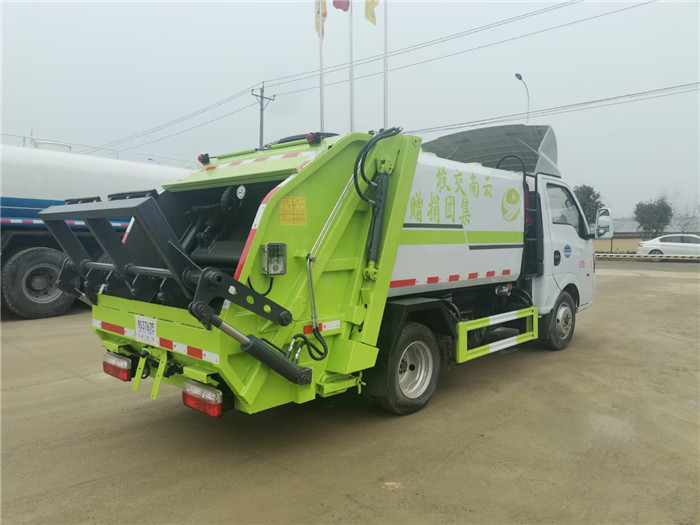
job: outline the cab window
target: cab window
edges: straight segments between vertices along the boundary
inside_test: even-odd
[[[560,186],[547,184],[547,190],[551,216],[553,224],[568,224],[575,228],[577,232],[585,232],[586,228],[582,226],[584,222],[581,214],[571,194],[567,189]]]

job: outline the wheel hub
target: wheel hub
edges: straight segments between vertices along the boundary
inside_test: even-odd
[[[571,310],[567,304],[562,303],[557,311],[556,320],[556,332],[559,339],[566,339],[571,331],[573,319],[573,315]]]
[[[22,278],[22,291],[26,297],[34,302],[43,303],[47,303],[55,300],[62,292],[55,286],[58,279],[59,269],[50,264],[37,264],[28,269],[24,274]]]
[[[429,385],[433,371],[433,364],[430,349],[423,341],[415,341],[407,346],[401,356],[398,366],[398,381],[400,390],[407,398],[414,399],[419,397],[425,392]]]
[[[40,291],[46,288],[48,284],[48,280],[45,276],[41,275],[36,275],[31,278],[30,285],[33,290]]]

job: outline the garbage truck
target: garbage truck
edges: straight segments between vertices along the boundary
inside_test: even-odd
[[[590,231],[578,200],[557,169],[556,137],[549,126],[512,125],[458,133],[427,142],[393,128],[367,134],[312,133],[288,137],[263,147],[230,154],[200,155],[201,166],[181,181],[165,184],[163,193],[121,195],[104,202],[78,202],[49,208],[40,215],[71,260],[63,267],[58,286],[93,303],[92,325],[104,348],[103,371],[137,388],[152,377],[150,396],[155,399],[163,382],[181,388],[183,404],[216,418],[232,408],[251,414],[289,403],[302,403],[350,391],[396,414],[410,414],[424,407],[435,392],[441,369],[533,340],[561,351],[573,338],[576,314],[592,304],[595,264],[591,239],[612,235],[608,209],[599,209],[599,224]],[[95,261],[79,244],[66,221],[83,220],[111,261]],[[134,218],[123,243],[108,223],[114,216]],[[86,282],[84,293],[71,285],[78,277]]]
[[[107,198],[109,194],[138,189],[157,189],[161,183],[184,177],[190,170],[162,165],[113,159],[45,149],[2,145],[2,192],[0,198],[0,212],[2,272],[2,301],[4,306],[15,314],[25,318],[37,318],[57,316],[68,310],[76,298],[57,289],[56,282],[65,256],[37,213],[50,205],[61,204],[67,199],[76,197]],[[99,246],[82,221],[69,221],[68,225],[73,229],[87,251],[98,258],[104,255]],[[112,220],[112,227],[122,233],[127,229],[129,217]],[[43,142],[44,146],[58,146],[61,144]]]

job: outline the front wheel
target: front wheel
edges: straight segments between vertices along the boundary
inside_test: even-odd
[[[551,312],[542,318],[543,337],[539,339],[543,345],[552,350],[562,350],[567,347],[573,336],[575,327],[575,304],[573,299],[569,293],[563,291],[559,296]]]
[[[387,357],[385,365],[381,367],[382,373],[375,379],[382,382],[384,395],[375,396],[376,401],[385,409],[396,414],[405,415],[418,411],[425,406],[436,390],[440,369],[440,355],[437,342],[433,333],[424,325],[417,323],[408,323],[402,330],[396,345]]]

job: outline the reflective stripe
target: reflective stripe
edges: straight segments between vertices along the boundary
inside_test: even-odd
[[[297,157],[300,156],[311,157],[301,165],[297,167],[298,170],[310,162],[314,157],[320,153],[322,149],[318,149],[313,151],[307,151],[283,154],[282,153],[275,155],[245,159],[230,162],[225,164],[211,165],[205,166],[199,169],[198,171],[202,172],[215,170],[219,168],[235,167],[236,166],[282,159]]]
[[[665,259],[700,259],[700,256],[694,255],[667,255],[663,254],[659,255],[637,254],[624,254],[602,253],[595,253],[595,257],[600,259],[611,258],[629,258],[648,259],[652,258]]]
[[[512,312],[508,312],[501,314],[494,315],[489,317],[489,321],[490,325],[498,324],[504,322],[517,319],[517,310]]]
[[[489,349],[489,353],[493,353],[513,346],[518,345],[517,336],[513,336],[508,338],[492,343],[488,345]]]
[[[319,323],[319,331],[323,332],[340,328],[340,320],[333,320],[335,321],[330,321],[322,323]],[[303,327],[303,333],[306,335],[313,333],[313,325],[307,325]]]
[[[394,280],[390,282],[390,288],[396,288],[429,284],[437,284],[441,282],[451,282],[453,283],[461,281],[477,279],[479,276],[479,272],[472,272],[467,274],[452,274],[445,276],[431,276],[424,279],[406,279]],[[496,277],[496,271],[491,270],[486,272],[485,277],[489,278]],[[511,271],[509,268],[501,271],[500,276],[511,276]]]
[[[159,347],[202,360],[218,365],[220,362],[220,358],[219,354],[160,337],[157,338]],[[99,329],[128,337],[134,339],[136,335],[135,330],[117,325],[104,321],[93,319],[92,326]]]

